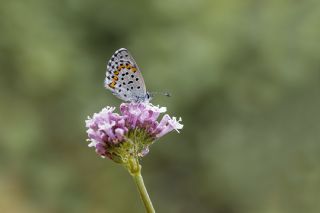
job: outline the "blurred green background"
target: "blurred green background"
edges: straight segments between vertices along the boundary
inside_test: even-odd
[[[153,103],[168,107],[169,114],[182,117],[185,126],[181,134],[169,134],[153,146],[149,155],[143,159],[143,175],[157,212],[278,213],[320,212],[320,117],[319,113],[320,103],[320,1],[299,1],[280,0],[261,1],[245,0],[239,1],[183,0],[91,1],[45,1],[35,0],[23,1],[1,0],[0,7],[0,212],[7,213],[75,212],[80,213],[145,212],[131,176],[121,167],[110,161],[99,158],[92,149],[87,148],[85,118],[107,105],[118,106],[121,102],[103,87],[107,61],[117,48],[126,47],[133,54],[143,73],[149,91],[171,91],[172,97],[155,97]]]

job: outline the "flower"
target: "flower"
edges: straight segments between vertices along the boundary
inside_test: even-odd
[[[181,123],[181,118],[171,117],[166,113],[158,123],[159,114],[166,112],[166,108],[152,105],[151,103],[122,103],[120,106],[120,114],[114,112],[115,108],[107,106],[108,107],[102,109],[99,113],[95,113],[92,117],[88,117],[86,123],[89,145],[89,147],[94,147],[96,152],[103,157],[107,156],[109,158],[119,163],[127,163],[131,157],[144,157],[149,151],[149,147],[152,143],[173,130],[179,131],[177,130],[184,128]]]

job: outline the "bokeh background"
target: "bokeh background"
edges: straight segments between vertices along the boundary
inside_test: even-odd
[[[172,97],[155,97],[153,103],[168,107],[169,114],[182,117],[185,126],[181,134],[171,133],[152,146],[150,154],[143,159],[143,175],[157,212],[174,213],[179,212],[254,213],[287,213],[320,212],[320,117],[319,113],[320,103],[320,2],[311,0],[300,1],[280,0],[261,1],[185,0],[146,0],[128,1],[120,0],[64,1],[34,0],[24,1],[0,0],[0,213],[28,213],[145,212],[131,176],[121,167],[110,161],[100,158],[87,146],[84,119],[107,105],[118,106],[121,102],[103,87],[107,61],[116,49],[126,46],[133,54],[143,73],[149,91],[171,91]]]

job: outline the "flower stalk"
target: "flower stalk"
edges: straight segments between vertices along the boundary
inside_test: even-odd
[[[133,176],[134,179],[140,194],[140,196],[143,202],[147,213],[155,213],[155,211],[152,204],[151,200],[149,196],[146,188],[144,184],[143,178],[141,174],[141,171],[140,171],[134,175]]]
[[[144,182],[143,178],[141,174],[141,165],[139,164],[139,160],[135,158],[131,158],[128,162],[128,164],[124,165],[127,169],[133,178],[135,182],[141,198],[145,207],[147,213],[155,213],[152,202],[150,198],[146,188]]]

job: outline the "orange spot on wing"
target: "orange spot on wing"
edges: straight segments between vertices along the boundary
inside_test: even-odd
[[[130,64],[126,64],[128,65],[120,65],[117,67],[117,71],[114,72],[115,76],[116,75],[120,74],[117,72],[119,72],[124,68],[125,68],[135,73],[137,70],[138,69]]]
[[[115,89],[116,82],[114,81],[110,83],[109,82],[108,86],[113,89]]]
[[[137,70],[135,67],[132,67],[131,71],[135,73]]]

